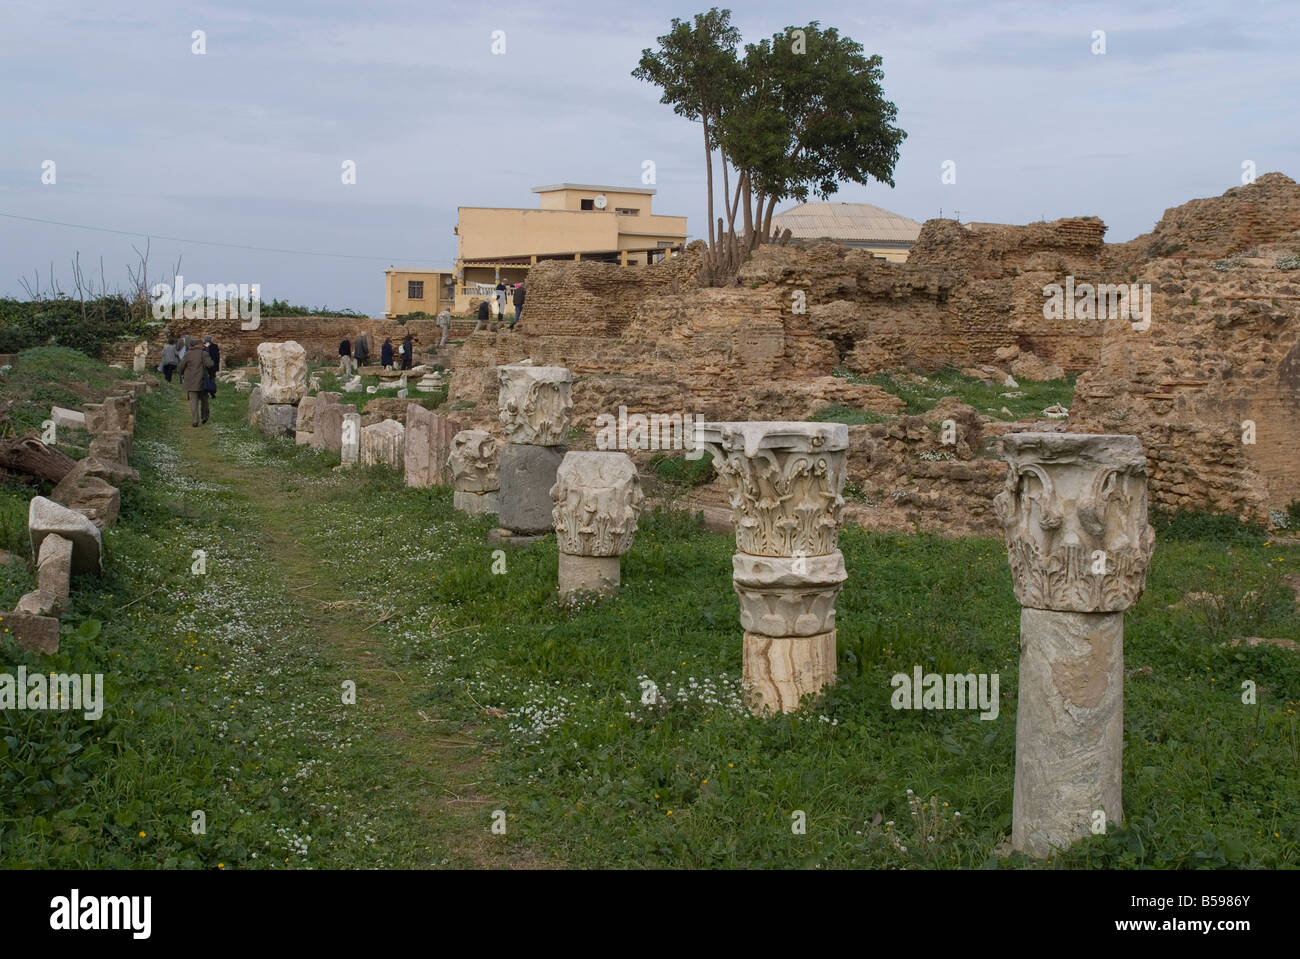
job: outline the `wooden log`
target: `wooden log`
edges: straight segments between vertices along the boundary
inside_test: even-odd
[[[31,436],[23,438],[0,440],[0,467],[56,483],[60,482],[75,466],[76,460],[56,449],[51,448],[36,438]]]

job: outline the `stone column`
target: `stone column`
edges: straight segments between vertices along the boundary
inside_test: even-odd
[[[729,488],[738,549],[733,558],[733,585],[739,599],[744,639],[743,679],[750,707],[755,713],[795,711],[802,696],[835,682],[836,666],[835,600],[847,576],[837,539],[844,502],[842,495],[849,432],[844,424],[787,422],[700,423],[696,435],[712,452],[715,466]]]
[[[341,437],[341,461],[340,466],[345,468],[355,465],[359,459],[361,432],[361,414],[354,411],[342,414]]]
[[[628,455],[621,452],[571,452],[566,454],[557,471],[556,481],[550,492],[553,503],[552,517],[559,549],[558,568],[559,590],[562,601],[579,590],[607,594],[616,593],[620,582],[620,557],[630,549],[643,499],[636,468]]]
[[[305,349],[295,341],[259,343],[257,349],[260,379],[259,388],[260,403],[255,405],[250,397],[250,421],[268,435],[295,435],[297,431],[297,407],[307,393],[307,366]]]
[[[499,470],[497,441],[488,432],[480,430],[464,430],[457,433],[452,439],[447,465],[451,473],[454,488],[453,501],[454,508],[470,515],[496,514],[498,510]]]
[[[533,536],[549,532],[552,527],[552,503],[550,495],[559,465],[568,449],[563,445],[572,413],[571,389],[572,375],[566,367],[498,366],[499,392],[499,416],[507,441],[500,455],[500,487],[497,513],[505,536]]]
[[[1147,522],[1146,457],[1137,436],[1054,433],[1016,433],[1002,437],[1002,454],[1010,465],[1004,490],[996,496],[995,507],[1004,530],[1016,596],[1022,607],[1012,849],[1043,859],[1091,833],[1094,822],[1122,822],[1123,674],[1123,613],[1141,594],[1154,545],[1154,532]]]

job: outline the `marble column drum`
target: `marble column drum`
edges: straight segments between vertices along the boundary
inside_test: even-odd
[[[450,471],[454,488],[453,499],[454,508],[470,515],[496,514],[498,509],[499,473],[498,446],[495,438],[484,430],[463,430],[453,435],[446,468]]]
[[[1154,546],[1154,532],[1147,521],[1147,475],[1144,448],[1136,436],[1053,433],[1015,433],[1002,437],[1002,455],[1010,465],[1004,489],[994,501],[1004,531],[1016,596],[1022,608],[1012,848],[1039,859],[1052,855],[1093,832],[1094,823],[1122,821],[1123,679],[1123,612],[1140,597]]]
[[[835,601],[847,576],[837,539],[842,513],[848,430],[844,424],[788,422],[702,423],[696,433],[714,457],[714,465],[728,486],[738,549],[733,558],[733,586],[740,603],[741,626],[744,630],[743,678],[748,704],[755,713],[795,711],[804,695],[817,692],[836,679]]]

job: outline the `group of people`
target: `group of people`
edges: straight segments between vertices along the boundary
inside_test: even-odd
[[[361,366],[369,363],[370,355],[368,335],[363,331],[353,339],[345,338],[339,344],[338,353],[340,360],[340,376],[354,376]],[[381,348],[380,363],[386,369],[399,368],[403,370],[410,370],[414,364],[414,351],[417,338],[408,332],[402,339],[396,351],[390,338],[385,338]]]
[[[520,320],[526,297],[525,283],[521,281],[511,288],[503,281],[498,281],[493,297],[484,299],[479,303],[478,314],[479,328],[490,321],[506,315],[508,297],[512,296],[515,312],[514,319],[508,323],[508,329],[513,330]],[[508,292],[513,288],[513,293]]]
[[[202,341],[187,332],[178,339],[171,335],[163,348],[159,369],[170,384],[174,374],[179,375],[181,385],[188,395],[193,428],[207,423],[210,411],[209,400],[215,396],[217,388],[215,374],[220,367],[220,351],[211,334],[203,335]]]

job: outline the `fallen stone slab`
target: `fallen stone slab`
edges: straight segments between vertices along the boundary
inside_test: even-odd
[[[21,647],[28,650],[50,654],[57,653],[59,645],[59,619],[14,611],[0,613],[0,635],[8,634],[16,638]]]
[[[86,516],[101,530],[109,528],[116,523],[120,508],[120,491],[101,477],[90,474],[89,470],[93,464],[88,464],[83,460],[55,487],[50,496],[54,501]]]
[[[40,550],[45,538],[53,533],[71,541],[73,547],[72,568],[73,573],[102,573],[102,536],[99,529],[85,516],[47,498],[38,496],[32,499],[29,506],[29,534],[33,556],[40,557]]]
[[[51,408],[51,419],[57,429],[73,429],[86,430],[86,419],[84,413],[55,406]]]
[[[106,461],[127,464],[131,455],[133,446],[131,434],[121,431],[110,431],[95,435],[89,446],[87,457],[95,457]]]
[[[258,415],[265,402],[260,385],[252,388],[249,394],[248,405],[248,419],[250,424],[256,425]]]
[[[71,540],[56,534],[46,536],[42,542],[37,564],[38,570],[38,590],[50,592],[54,597],[56,607],[60,612],[68,601],[72,566],[73,546]]]
[[[39,588],[21,597],[15,607],[14,612],[42,617],[51,616],[57,618],[60,614],[62,606],[56,594],[49,590]]]
[[[133,468],[115,460],[108,460],[98,457],[89,455],[80,461],[74,469],[79,469],[87,475],[97,477],[117,487],[126,482],[140,483],[139,473]]]

